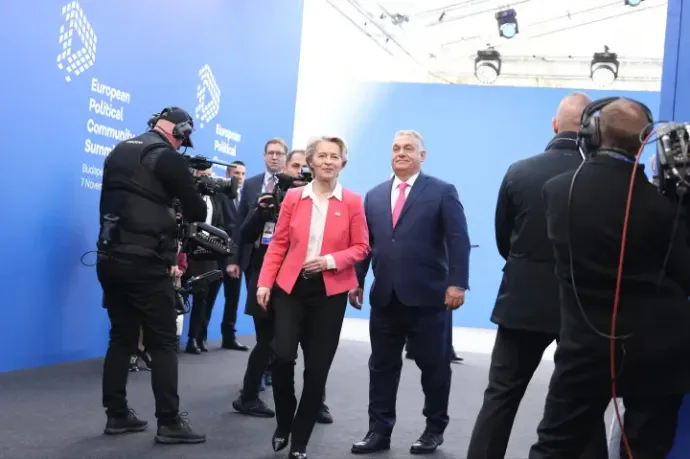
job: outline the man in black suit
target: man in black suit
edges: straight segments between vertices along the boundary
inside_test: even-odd
[[[231,276],[226,270],[225,266],[218,267],[224,272],[223,286],[225,299],[223,317],[221,325],[221,329],[222,339],[221,348],[225,349],[241,351],[248,351],[249,347],[240,343],[236,337],[236,326],[238,305],[241,287],[241,274]],[[235,161],[227,168],[226,177],[235,177],[238,183],[238,196],[234,199],[230,199],[226,196],[223,196],[223,202],[225,213],[224,228],[228,235],[232,236],[235,231],[239,217],[239,205],[242,193],[242,189],[246,176],[246,165],[241,161]],[[232,274],[237,274],[235,269],[231,268]]]
[[[583,450],[593,424],[603,416],[612,395],[610,355],[612,314],[621,253],[622,230],[631,179],[634,184],[627,234],[614,353],[617,395],[623,398],[626,409],[624,416],[625,433],[635,459],[660,459],[666,457],[672,446],[676,430],[677,415],[684,394],[690,390],[690,306],[687,299],[690,294],[690,252],[686,214],[678,205],[660,194],[648,180],[641,165],[633,175],[634,160],[641,145],[640,136],[650,121],[642,106],[631,100],[619,99],[601,108],[599,116],[600,146],[578,172],[570,171],[547,181],[543,191],[546,208],[548,237],[553,244],[561,299],[561,335],[554,358],[555,367],[546,401],[544,416],[538,428],[538,440],[529,453],[529,459],[570,459],[578,457]],[[622,446],[622,457],[629,457]]]
[[[189,324],[188,339],[185,352],[197,355],[208,351],[207,342],[207,331],[211,316],[222,282],[218,280],[203,285],[194,290]],[[232,259],[197,259],[191,252],[188,256],[188,268],[184,275],[184,279],[203,274],[207,272],[219,269],[226,271]],[[206,223],[221,228],[226,227],[225,195],[221,194],[203,197],[207,207]],[[195,176],[212,176],[212,169],[201,171],[194,171]]]
[[[489,374],[489,383],[484,395],[484,401],[473,430],[468,452],[468,459],[504,459],[515,417],[530,380],[541,362],[545,349],[559,337],[560,321],[558,284],[554,272],[554,260],[553,249],[546,234],[546,218],[541,189],[546,181],[564,172],[574,170],[583,162],[576,140],[582,113],[591,100],[583,93],[571,93],[562,100],[552,121],[555,136],[546,147],[546,151],[510,165],[499,190],[495,221],[495,233],[498,252],[506,260],[502,280],[491,318],[498,325]],[[602,417],[598,448],[606,449],[605,430]]]

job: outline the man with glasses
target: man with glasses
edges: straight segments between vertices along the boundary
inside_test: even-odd
[[[272,138],[265,145],[263,156],[266,171],[245,180],[238,209],[238,216],[233,234],[233,240],[240,244],[237,251],[235,263],[228,267],[228,275],[238,278],[243,272],[245,276],[245,282],[248,286],[248,277],[247,272],[255,245],[254,241],[240,241],[240,235],[239,228],[249,212],[250,208],[257,200],[261,193],[272,192],[277,180],[275,177],[285,166],[288,149],[287,143],[282,138]]]

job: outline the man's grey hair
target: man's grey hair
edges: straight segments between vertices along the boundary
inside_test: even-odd
[[[425,151],[424,139],[423,138],[421,134],[414,130],[400,130],[395,133],[394,139],[395,138],[402,136],[410,136],[416,139],[418,142],[420,149],[420,151]]]
[[[319,144],[322,142],[329,142],[334,143],[339,146],[341,153],[341,158],[344,164],[346,163],[348,158],[348,150],[345,142],[342,138],[338,137],[328,136],[320,136],[310,140],[305,150],[306,152],[305,156],[308,163],[316,152]]]

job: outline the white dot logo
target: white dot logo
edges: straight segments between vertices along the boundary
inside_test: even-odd
[[[204,65],[199,72],[200,81],[197,87],[197,106],[195,112],[195,118],[201,120],[200,127],[204,128],[204,123],[208,123],[218,115],[220,107],[220,100],[221,92],[209,65]]]
[[[78,76],[95,64],[97,37],[83,11],[78,1],[76,0],[62,7],[63,24],[60,28],[59,43],[61,46],[61,50],[57,57],[57,65],[60,70],[64,70],[67,74],[64,79],[68,82],[72,81],[72,76]]]

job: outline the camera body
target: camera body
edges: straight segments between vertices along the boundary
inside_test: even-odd
[[[657,150],[656,155],[658,188],[663,195],[675,200],[682,198],[690,189],[690,123],[660,123],[657,129]]]
[[[226,195],[229,199],[233,200],[238,197],[238,183],[235,177],[226,178],[222,178],[206,176],[198,176],[194,178],[197,190],[201,195],[212,196],[221,193]]]
[[[313,180],[313,176],[311,170],[305,166],[300,172],[300,174],[294,177],[290,175],[282,173],[276,174],[276,183],[272,192],[271,193],[274,199],[274,203],[276,210],[280,207],[287,191],[291,188],[296,188],[304,186]]]

